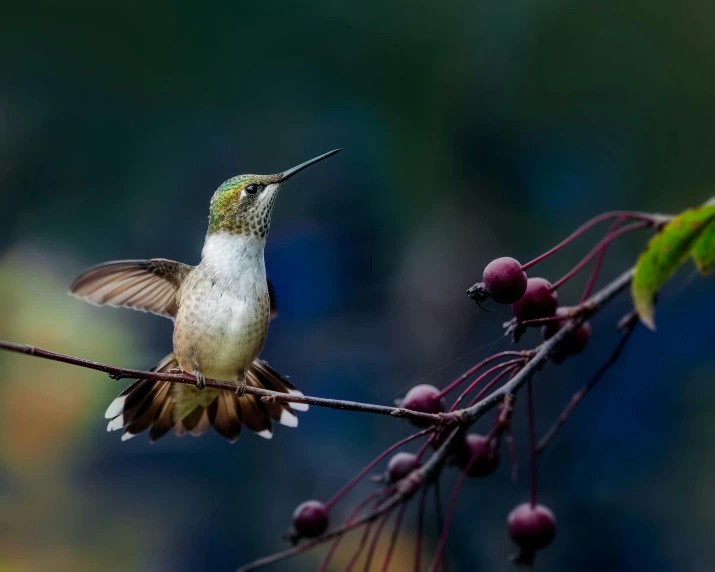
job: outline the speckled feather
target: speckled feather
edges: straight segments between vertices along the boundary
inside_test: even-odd
[[[266,204],[257,205],[257,198],[261,195],[249,195],[241,192],[250,184],[264,186],[277,183],[281,177],[281,173],[271,175],[243,175],[232,178],[222,184],[216,191],[211,199],[208,234],[223,231],[232,234],[242,234],[265,238],[269,230],[271,214],[275,199],[275,192]]]

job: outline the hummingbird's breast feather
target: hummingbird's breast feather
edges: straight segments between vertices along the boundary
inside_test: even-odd
[[[198,370],[207,377],[231,381],[257,357],[265,343],[270,315],[270,301],[263,258],[263,245],[251,243],[249,237],[225,234],[208,236],[201,264],[187,277],[179,293],[179,306],[174,329],[174,352],[182,368],[186,371]]]

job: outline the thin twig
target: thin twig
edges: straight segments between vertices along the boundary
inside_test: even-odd
[[[366,524],[363,530],[359,543],[345,568],[345,572],[351,572],[354,566],[355,566],[359,559],[370,535],[374,521],[371,521]],[[375,504],[375,509],[379,508],[382,500],[378,499]]]
[[[404,515],[410,501],[403,503],[397,515],[396,520],[389,543],[385,559],[383,563],[382,572],[387,572],[390,563],[397,539]]]
[[[608,247],[608,243],[607,245],[602,246],[588,282],[581,297],[581,302],[585,301],[591,294],[598,278]],[[606,236],[618,229],[618,227],[625,221],[621,216],[612,223],[607,232]]]
[[[352,479],[344,486],[329,500],[325,504],[326,508],[328,509],[338,502],[363,478],[382,460],[388,455],[406,444],[435,430],[431,427],[409,436],[394,444],[379,455],[372,461]]]
[[[504,370],[507,371],[516,364],[524,362],[524,358],[517,358],[519,359],[510,360],[496,365],[489,369],[474,380],[459,396],[452,405],[449,411],[452,412],[456,410],[460,402],[482,381],[492,374],[500,370]],[[501,375],[496,377],[498,378],[502,376]]]
[[[652,223],[643,221],[630,224],[620,229],[609,234],[603,239],[578,263],[567,273],[561,278],[552,284],[551,288],[552,292],[556,290],[579,272],[596,256],[609,244],[621,236],[633,231],[646,228],[651,227]]]
[[[657,215],[627,211],[612,211],[596,216],[585,223],[571,234],[565,239],[545,253],[523,265],[522,268],[525,271],[537,263],[547,258],[557,252],[597,224],[603,221],[615,218],[631,219],[645,221],[649,222],[652,226],[656,227],[663,224],[666,219],[670,220],[671,217],[666,217],[662,215]]]
[[[305,543],[273,554],[253,561],[238,568],[235,572],[248,572],[286,559],[309,550],[316,546],[328,541],[351,530],[358,528],[368,523],[372,522],[402,502],[404,497],[399,494],[390,499],[379,507],[350,524],[345,524],[327,532],[321,536],[313,539]]]
[[[420,568],[422,551],[422,541],[427,494],[429,490],[429,486],[424,486],[421,493],[418,508],[418,519],[415,543],[414,572],[419,572]]]
[[[509,356],[514,357],[528,357],[524,352],[514,351],[502,351],[490,356],[469,369],[444,388],[440,393],[440,397],[443,397],[469,377],[475,373],[484,366],[493,361],[500,358]]]
[[[564,319],[564,315],[554,315],[554,316],[532,319],[528,320],[524,320],[518,323],[519,326],[530,326],[540,324],[551,323],[549,322],[559,321]]]
[[[440,535],[438,545],[429,568],[429,572],[436,572],[438,565],[442,561],[453,516],[456,505],[456,501],[467,477],[468,473],[478,456],[479,452],[475,452],[471,457],[468,463],[462,471],[453,491],[444,521],[444,523],[441,527]],[[446,569],[446,565],[443,567]]]
[[[537,462],[536,441],[535,418],[534,407],[533,386],[532,379],[527,384],[528,406],[529,443],[530,450],[531,470],[531,490],[530,501],[532,509],[537,505],[537,493],[538,489],[537,482]]]
[[[442,516],[442,510],[441,489],[439,480],[436,480],[435,485],[435,509],[437,517],[437,523],[440,534],[440,539],[444,532],[445,522]],[[446,553],[443,551],[441,561],[443,572],[448,572]],[[434,560],[438,560],[436,556]]]
[[[248,386],[245,393],[261,396],[263,401],[272,403],[277,402],[300,403],[335,409],[379,414],[438,423],[454,421],[448,415],[423,413],[395,407],[291,394],[272,391],[266,389]],[[185,373],[175,373],[153,372],[119,367],[74,357],[26,345],[22,345],[0,340],[0,349],[6,350],[69,364],[106,373],[113,379],[144,379],[196,385],[196,378],[192,375]],[[235,383],[206,378],[206,386],[229,391],[236,391],[237,387]]]
[[[543,437],[540,441],[536,449],[537,456],[543,451],[567,420],[571,413],[585,396],[598,382],[613,364],[617,361],[630,337],[637,323],[637,318],[634,313],[624,326],[622,336],[608,360],[602,365],[591,380],[576,393],[572,397],[569,403],[556,421]]]
[[[358,504],[356,508],[351,513],[346,521],[346,524],[351,524],[368,504],[385,492],[384,489],[378,489],[371,494]],[[344,536],[343,534],[334,539],[319,568],[319,572],[324,572],[329,564],[333,556]]]
[[[382,530],[391,516],[391,511],[387,511],[378,523],[376,531],[370,544],[366,558],[364,569],[364,572],[370,572],[371,565],[377,545],[377,544],[381,537]]]
[[[493,378],[477,395],[470,404],[470,406],[476,404],[483,396],[487,392],[494,386],[504,377],[511,372],[513,376],[518,370],[521,365],[517,363],[505,369]]]
[[[518,469],[518,464],[513,434],[511,428],[508,428],[506,432],[506,440],[510,458],[511,468],[511,481],[516,483],[517,479]]]

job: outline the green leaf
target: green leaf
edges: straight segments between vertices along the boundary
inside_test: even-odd
[[[692,251],[692,255],[696,265],[703,275],[709,274],[715,265],[715,220],[706,227],[696,242]]]
[[[703,255],[701,259],[694,251],[701,237],[708,237],[712,231],[710,222],[715,221],[715,205],[707,204],[699,208],[686,210],[677,216],[652,238],[638,260],[632,284],[632,297],[635,308],[642,322],[651,329],[655,330],[654,311],[653,305],[656,293],[668,279],[692,254],[706,266],[711,265],[714,255],[713,250],[714,242],[703,244]],[[708,228],[708,235],[703,233]]]

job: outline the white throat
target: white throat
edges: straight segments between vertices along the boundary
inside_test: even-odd
[[[209,275],[220,276],[229,280],[247,278],[247,274],[258,274],[265,277],[265,267],[264,254],[265,240],[254,236],[249,236],[242,234],[231,234],[224,231],[207,235],[203,248],[201,265]]]

